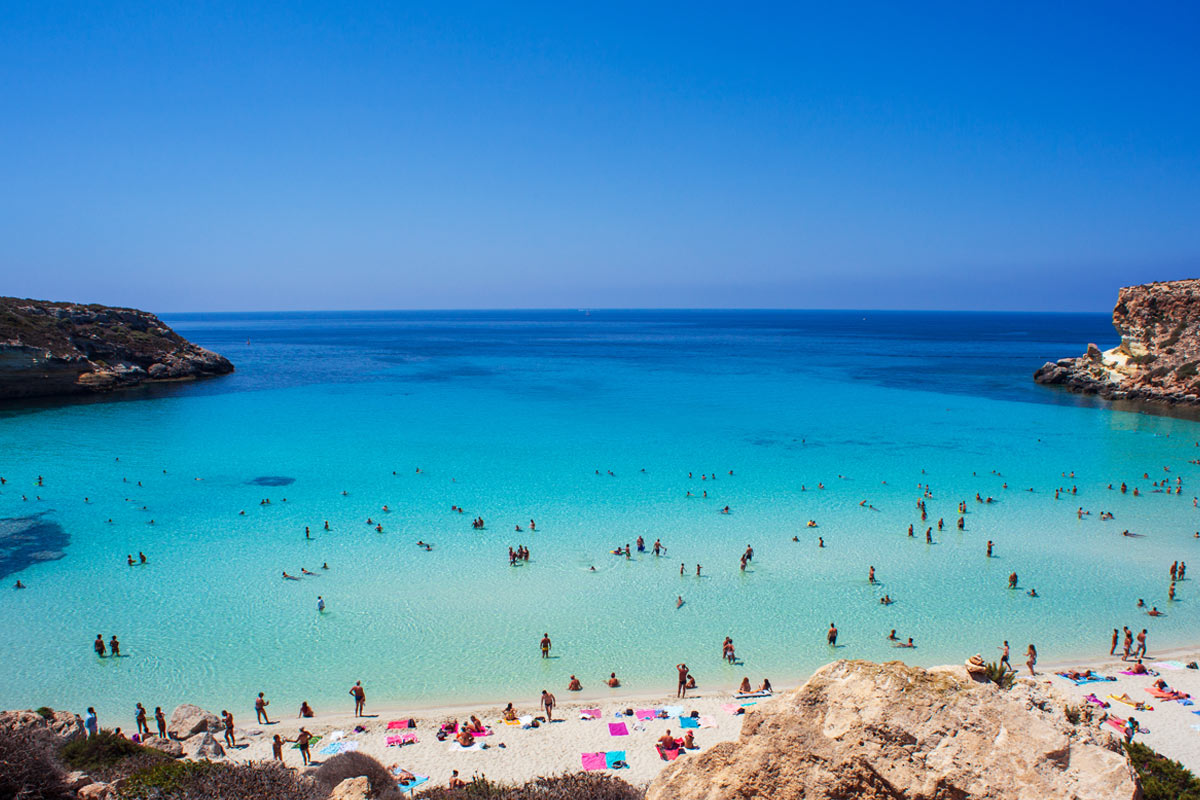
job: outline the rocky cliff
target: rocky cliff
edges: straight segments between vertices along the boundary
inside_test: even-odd
[[[0,399],[102,392],[152,381],[193,378],[230,373],[235,368],[226,358],[186,341],[152,314],[134,309],[0,297]]]
[[[717,744],[698,755],[685,755],[667,766],[651,785],[645,800],[739,800],[756,797],[790,800],[1023,800],[1040,797],[1062,800],[1138,800],[1142,795],[1134,773],[1117,740],[1091,723],[1072,724],[1046,692],[1033,683],[1021,682],[1008,691],[970,679],[962,667],[925,670],[894,662],[882,665],[861,661],[838,661],[820,670],[799,690],[749,710],[738,741]]]
[[[1062,386],[1072,391],[1097,395],[1114,400],[1152,401],[1178,405],[1200,405],[1200,279],[1189,279],[1121,288],[1113,314],[1113,325],[1122,340],[1117,347],[1103,352],[1094,344],[1088,344],[1086,355],[1046,363],[1033,374],[1037,383]]]

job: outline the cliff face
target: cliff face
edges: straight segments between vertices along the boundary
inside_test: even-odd
[[[100,392],[150,381],[191,378],[231,373],[235,367],[225,358],[186,341],[152,314],[132,309],[0,297],[0,399],[5,399]]]
[[[1072,391],[1096,395],[1115,400],[1155,401],[1171,404],[1200,405],[1200,279],[1189,279],[1121,288],[1113,314],[1113,324],[1122,341],[1117,347],[1103,352],[1094,344],[1089,344],[1085,355],[1046,363],[1034,373],[1034,380],[1041,384],[1062,386]]]
[[[1026,800],[1030,798],[1061,798],[1065,800],[1140,800],[1142,793],[1130,764],[1116,740],[1091,722],[1071,723],[1041,687],[1022,681],[1006,692],[989,683],[975,683],[962,668],[926,670],[894,662],[881,665],[862,661],[838,661],[820,670],[799,690],[748,710],[739,741],[718,743],[699,755],[685,755],[665,767],[649,788],[646,800],[740,800],[757,796],[777,800]]]

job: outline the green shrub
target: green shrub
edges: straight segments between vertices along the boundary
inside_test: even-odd
[[[171,760],[171,756],[156,750],[140,746],[107,730],[103,730],[98,735],[74,740],[63,747],[59,758],[71,769],[92,773],[94,777],[106,779],[126,771],[118,769],[125,761],[136,758],[136,767],[164,761]]]
[[[379,761],[363,753],[352,751],[332,756],[319,767],[314,777],[319,786],[326,791],[330,791],[344,780],[364,776],[369,779],[369,791],[372,797],[387,799],[400,797],[395,778]]]
[[[984,672],[986,678],[1004,690],[1012,687],[1014,680],[1014,674],[1011,670],[997,662],[990,662],[985,665]]]
[[[1200,800],[1200,780],[1178,762],[1164,757],[1145,745],[1137,743],[1126,743],[1125,748],[1141,782],[1145,800]]]
[[[5,729],[0,731],[0,798],[21,798],[25,800],[68,800],[75,795],[65,784],[64,773],[55,757],[56,740],[49,732],[42,730],[23,730],[19,732]]]
[[[49,719],[53,718],[54,714],[54,710],[45,706],[37,708],[35,712],[45,719]]]
[[[642,800],[645,792],[620,779],[609,775],[582,772],[547,778],[538,778],[520,786],[508,786],[491,782],[483,778],[477,779],[461,789],[451,789],[439,787],[417,792],[415,796],[416,800]]]
[[[133,773],[121,787],[118,796],[123,800],[229,800],[247,798],[258,800],[322,800],[326,795],[309,778],[301,777],[278,762],[232,763],[172,761],[151,766]]]

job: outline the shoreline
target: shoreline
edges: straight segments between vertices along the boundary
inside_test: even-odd
[[[580,771],[582,753],[619,750],[626,753],[627,768],[606,771],[636,785],[646,786],[667,763],[657,756],[652,743],[669,728],[676,737],[683,734],[677,719],[637,721],[614,715],[621,710],[677,706],[711,719],[712,726],[693,730],[700,753],[717,743],[738,739],[744,717],[727,711],[729,704],[773,702],[803,685],[811,674],[802,681],[777,685],[771,699],[739,700],[731,688],[700,689],[682,701],[663,693],[619,692],[607,697],[571,694],[555,706],[555,721],[533,729],[498,724],[504,702],[460,703],[398,707],[392,704],[367,708],[369,716],[356,718],[351,711],[319,714],[307,719],[279,715],[270,725],[236,724],[238,747],[226,752],[235,761],[270,760],[272,735],[293,738],[302,726],[323,738],[311,748],[315,766],[329,756],[320,754],[336,731],[344,731],[344,741],[356,742],[358,751],[373,756],[389,767],[395,764],[430,778],[429,786],[445,785],[456,768],[466,781],[479,774],[501,782],[522,783],[533,778]],[[1086,658],[1060,658],[1040,663],[1034,680],[1048,684],[1066,706],[1094,690],[1099,695],[1125,692],[1137,699],[1158,703],[1154,711],[1140,712],[1113,702],[1108,713],[1124,717],[1131,711],[1150,731],[1134,737],[1195,771],[1200,771],[1200,738],[1187,728],[1199,719],[1174,703],[1155,701],[1143,691],[1155,678],[1119,675],[1120,657],[1103,655]],[[479,740],[489,745],[481,751],[451,751],[450,743],[435,739],[437,727],[448,719],[468,720],[475,713],[494,733]],[[1077,687],[1053,674],[1066,668],[1092,668],[1118,679],[1105,684]],[[1200,645],[1163,650],[1143,660],[1151,670],[1161,662],[1185,662],[1200,659]],[[391,733],[416,733],[419,743],[395,747],[385,745],[389,720],[416,719],[416,727]],[[1200,670],[1158,670],[1173,685],[1200,698]],[[628,722],[629,736],[609,736],[607,722]],[[302,768],[299,752],[288,745],[283,758],[289,766]],[[582,708],[600,708],[601,718],[585,721],[578,718]],[[518,714],[544,714],[539,706],[514,704]],[[1016,663],[1018,680],[1030,680],[1023,663]],[[354,726],[362,725],[366,731],[355,733]]]

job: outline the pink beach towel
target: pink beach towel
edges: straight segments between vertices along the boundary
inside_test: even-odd
[[[580,714],[581,718],[592,719],[599,719],[601,716],[601,710],[597,708],[593,709],[581,709]]]
[[[713,716],[707,715],[703,715],[699,717],[699,728],[711,728],[716,727],[717,724]]]
[[[387,730],[404,729],[414,727],[409,719],[399,720],[390,721],[387,726]]]
[[[606,769],[607,765],[605,752],[595,752],[593,753],[582,753],[581,758],[582,766],[585,771],[602,770]]]
[[[635,716],[640,720],[646,720],[655,719],[658,715],[657,711],[650,709],[640,709],[635,712]]]
[[[414,744],[418,742],[416,735],[412,733],[407,733],[402,735],[392,735],[388,736],[386,742],[387,746],[395,746],[409,744]]]
[[[609,723],[609,727],[610,735],[615,736],[625,736],[630,734],[624,721],[619,723]]]

